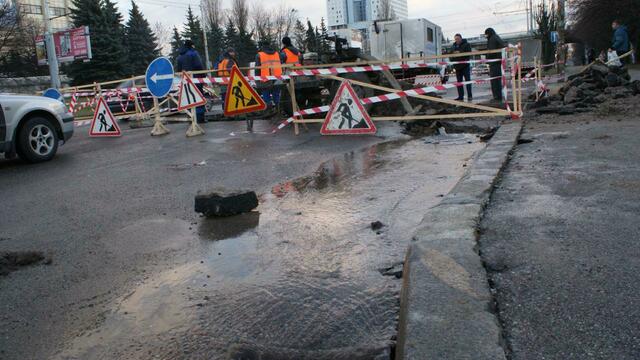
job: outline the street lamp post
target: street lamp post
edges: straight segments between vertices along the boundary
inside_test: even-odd
[[[50,18],[50,12],[47,0],[42,0],[43,13],[46,31],[44,36],[51,81],[51,87],[56,89],[61,87],[59,76],[59,69],[56,55],[54,39]]]

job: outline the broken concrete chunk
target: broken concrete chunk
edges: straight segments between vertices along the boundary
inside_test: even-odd
[[[222,217],[231,216],[252,211],[258,206],[258,199],[255,191],[237,191],[235,192],[214,192],[206,194],[200,194],[195,196],[195,211],[209,217]]]

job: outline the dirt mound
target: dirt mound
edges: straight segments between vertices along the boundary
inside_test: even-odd
[[[595,110],[599,105],[614,99],[621,99],[640,94],[640,81],[630,81],[630,77],[626,68],[610,66],[600,62],[594,62],[580,73],[570,76],[567,83],[560,89],[557,95],[542,98],[532,106],[539,114],[552,113],[563,115],[568,115],[580,112],[589,112]]]

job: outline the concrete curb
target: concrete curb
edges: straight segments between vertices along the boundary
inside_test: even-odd
[[[485,149],[477,155],[471,168],[441,203],[427,212],[410,245],[406,255],[403,274],[403,284],[396,359],[505,359],[500,327],[492,310],[493,304],[486,273],[477,250],[477,230],[484,208],[490,197],[495,182],[515,145],[522,128],[522,122],[510,122],[500,127]]]

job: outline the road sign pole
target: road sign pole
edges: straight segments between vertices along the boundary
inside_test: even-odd
[[[61,87],[59,76],[59,71],[56,53],[55,48],[54,38],[51,25],[50,18],[50,12],[47,0],[41,0],[42,5],[44,20],[46,29],[45,38],[45,42],[51,82],[51,87],[57,89]]]

